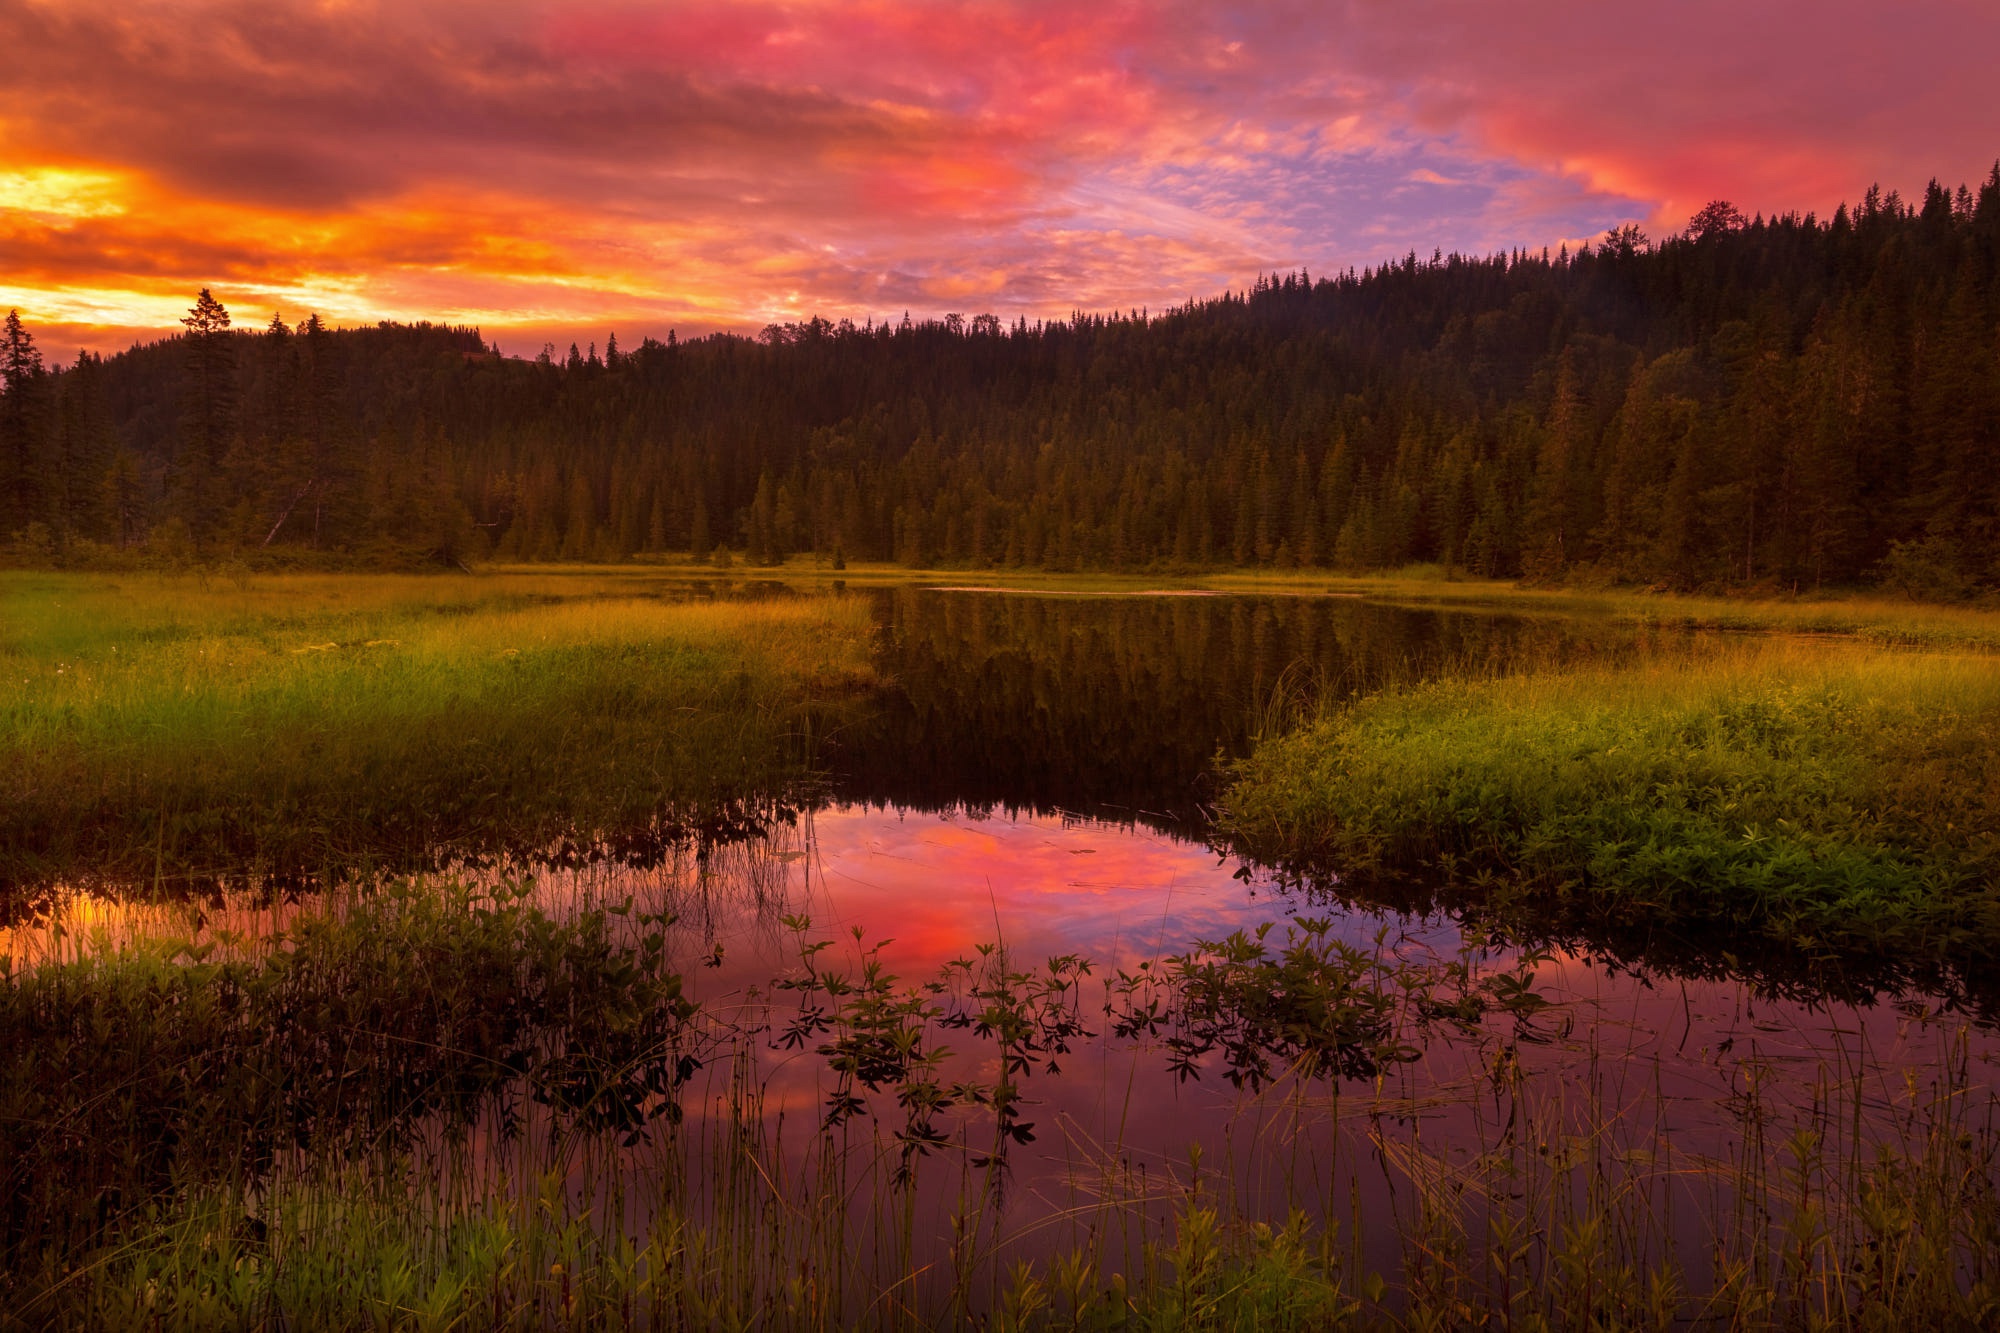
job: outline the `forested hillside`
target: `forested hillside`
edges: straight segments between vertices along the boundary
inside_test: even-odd
[[[991,316],[860,327],[816,321],[736,335],[507,360],[469,329],[394,325],[332,331],[314,318],[247,332],[204,292],[180,336],[50,373],[18,318],[0,349],[0,530],[19,559],[77,560],[125,545],[195,557],[310,549],[353,558],[602,560],[730,546],[754,562],[802,551],[921,564],[1111,567],[1250,565],[1380,568],[1427,560],[1490,575],[1609,578],[1672,586],[1808,587],[1885,581],[1928,596],[1964,595],[2000,583],[2000,165],[1977,192],[1932,186],[1915,206],[1876,191],[1832,216],[1748,220],[1719,203],[1658,245],[1629,227],[1575,253],[1420,257],[1340,277],[1285,276],[1181,309],[1007,327]]]

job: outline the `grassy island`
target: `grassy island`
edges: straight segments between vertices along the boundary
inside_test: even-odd
[[[1640,666],[1426,683],[1327,708],[1293,732],[1269,739],[1235,771],[1223,822],[1236,843],[1256,856],[1336,870],[1349,882],[1411,877],[1595,920],[1755,932],[1797,945],[1989,953],[2000,946],[2000,667],[1988,656],[1897,651],[1876,645],[1766,638],[1714,642]]]

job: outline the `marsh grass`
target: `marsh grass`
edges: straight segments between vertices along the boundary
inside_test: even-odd
[[[294,1150],[341,1156],[395,1151],[439,1135],[456,1140],[497,1115],[503,1126],[536,1108],[556,1122],[631,1137],[676,1105],[672,1096],[703,1058],[679,975],[665,964],[662,917],[591,910],[558,919],[528,900],[529,889],[397,884],[338,909],[298,914],[281,933],[254,941],[230,932],[58,941],[39,959],[0,957],[0,1067],[0,1190],[8,1201],[0,1247],[11,1259],[41,1249],[69,1249],[174,1187],[259,1179]]]
[[[1238,767],[1224,800],[1226,834],[1252,856],[1336,871],[1346,885],[1425,876],[1492,910],[1543,909],[1584,923],[1745,932],[1799,951],[1872,950],[1923,958],[1989,956],[2000,944],[2000,673],[1989,659],[1766,639],[1634,666],[1433,682],[1331,706],[1296,731],[1269,739]]]
[[[2000,1178],[1993,1089],[1976,1076],[1961,1032],[1923,1080],[1832,1062],[1801,1081],[1745,1059],[1721,1140],[1676,1131],[1671,1101],[1589,1057],[1576,1077],[1540,1078],[1529,1056],[1562,1038],[1531,957],[1405,959],[1333,939],[1327,921],[1242,933],[1102,976],[1081,957],[1025,965],[992,947],[920,979],[895,977],[863,936],[829,939],[792,917],[797,964],[756,995],[713,1006],[689,1001],[666,940],[674,903],[582,900],[556,911],[527,886],[403,885],[293,915],[282,938],[72,939],[9,962],[0,1031],[9,1170],[0,1328],[1019,1328],[1023,1329],[1660,1328],[1986,1327],[2000,1309]],[[1069,1200],[1022,1216],[1009,1202],[1013,1170],[1062,1126],[1036,1123],[1034,1088],[1100,1030],[1188,1077],[1235,1081],[1238,1122],[1265,1126],[1246,1153],[1283,1185],[1276,1195],[1196,1149],[1176,1165],[1111,1141],[1074,1160]]]
[[[808,771],[811,733],[868,683],[869,610],[835,597],[676,603],[630,579],[299,576],[213,580],[13,574],[0,586],[0,891],[22,892],[60,880],[167,886],[221,876],[309,877],[328,870],[409,868],[440,856],[629,837],[786,787]]]
[[[1576,1043],[1527,954],[1418,958],[1337,940],[1332,920],[1305,919],[1104,971],[1082,956],[1028,962],[995,945],[917,979],[896,976],[864,934],[827,939],[778,895],[757,907],[794,962],[755,991],[694,1000],[672,923],[701,902],[676,881],[651,897],[567,899],[489,874],[453,880],[353,876],[251,932],[230,912],[158,907],[174,930],[62,928],[99,919],[67,896],[0,961],[0,1328],[1013,1328],[1017,1329],[1986,1328],[2000,1318],[2000,1163],[1994,1092],[1961,1043],[1908,1078],[1843,1052],[1814,1071],[1732,1059],[1726,1133],[1689,1132],[1674,1098]],[[866,612],[837,598],[683,606],[639,573],[457,579],[104,580],[10,575],[0,663],[22,674],[7,711],[6,850],[15,884],[100,863],[144,884],[250,864],[270,872],[659,829],[676,804],[788,782],[804,770],[804,732],[865,680]],[[1453,680],[1337,705],[1328,686],[1289,685],[1231,799],[1236,835],[1366,875],[1440,874],[1479,902],[1557,903],[1585,917],[1760,932],[1788,948],[1986,949],[1999,688],[1981,659],[1763,639],[1712,643],[1647,664]],[[1044,1110],[1052,1080],[1099,1077],[1094,1044],[1115,1043],[1185,1082],[1232,1088],[1227,1150],[1172,1161]],[[1018,1180],[1054,1160],[1064,1190],[1023,1203]]]

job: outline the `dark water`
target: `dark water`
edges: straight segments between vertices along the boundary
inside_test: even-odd
[[[870,712],[824,740],[817,760],[830,772],[833,810],[1061,816],[1148,831],[1206,846],[1229,761],[1247,754],[1258,733],[1283,729],[1313,705],[1416,680],[1615,664],[1716,651],[1726,636],[1642,627],[1607,619],[1395,607],[1342,596],[1086,596],[904,588],[873,593],[881,633],[876,665],[889,685]],[[1520,942],[1587,952],[1658,976],[1754,979],[1764,991],[1804,1000],[1864,999],[1913,987],[1988,1012],[2000,997],[1982,978],[1911,973],[1899,959],[1797,955],[1781,942],[1625,927],[1612,934],[1578,919],[1488,918],[1476,897],[1437,898],[1428,884],[1354,887],[1330,867],[1288,877],[1287,902],[1372,911],[1448,907]],[[1233,867],[1256,883],[1275,884],[1266,867]]]
[[[931,811],[961,809],[1076,815],[1141,823],[1198,837],[1205,833],[1217,758],[1242,755],[1258,729],[1283,723],[1295,706],[1436,674],[1485,673],[1633,656],[1661,642],[1612,623],[1400,609],[1343,597],[1031,595],[902,589],[874,594],[883,633],[876,663],[892,684],[875,716],[834,739],[823,760],[834,772],[836,799]]]

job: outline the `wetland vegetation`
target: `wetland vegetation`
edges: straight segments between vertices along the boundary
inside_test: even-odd
[[[1737,1143],[1724,1153],[1678,1144],[1657,1101],[1636,1117],[1605,1071],[1580,1084],[1535,1077],[1527,1059],[1564,1021],[1536,989],[1540,958],[1489,959],[1477,943],[1424,963],[1342,943],[1327,918],[1245,933],[1097,976],[1075,955],[1028,967],[987,946],[913,981],[887,971],[873,942],[839,943],[790,916],[794,964],[771,990],[720,1007],[691,1001],[662,944],[672,901],[546,903],[528,886],[405,885],[296,915],[265,938],[73,938],[8,966],[0,1095],[7,1098],[6,1327],[531,1327],[1444,1328],[1511,1321],[1538,1328],[1885,1327],[1913,1318],[1969,1330],[2000,1311],[2000,1138],[1958,1038],[1946,1038],[1941,1081],[1875,1096],[1822,1070],[1808,1105],[1790,1105],[1751,1068],[1729,1111]],[[1179,1079],[1227,1075],[1238,1119],[1264,1124],[1281,1191],[1274,1201],[1192,1155],[1152,1164],[1112,1143],[1072,1165],[1072,1196],[1023,1235],[1006,1227],[1013,1163],[1038,1150],[1034,1090],[1098,1032],[1137,1046]],[[1380,1215],[1339,1186],[1358,1166],[1405,1182]],[[1418,1127],[1444,1096],[1468,1117],[1457,1154]],[[773,1112],[801,1058],[816,1061],[818,1100]],[[1471,1085],[1404,1080],[1443,1044]],[[1300,1151],[1301,1132],[1330,1144],[1330,1157]],[[1395,1281],[1371,1265],[1387,1237]]]
[[[668,588],[589,576],[505,578],[298,575],[259,579],[143,574],[88,577],[0,574],[0,664],[9,685],[0,703],[0,896],[13,903],[58,880],[181,888],[226,876],[282,879],[357,868],[412,869],[441,857],[621,844],[633,855],[665,826],[713,818],[727,805],[781,797],[806,771],[811,727],[870,684],[868,607],[829,596],[709,605]]]
[[[1673,1328],[1988,1327],[2000,1309],[2000,1054],[1978,977],[1994,947],[1996,681],[1984,613],[1863,603],[1727,608],[1626,594],[1573,595],[1415,578],[1340,585],[1298,573],[1205,597],[1132,597],[1123,579],[1069,577],[1011,594],[922,591],[876,570],[767,573],[625,568],[416,577],[12,574],[5,577],[7,927],[0,937],[0,1327]],[[985,884],[962,883],[940,849],[972,841]]]
[[[1990,657],[1762,640],[1729,643],[1639,666],[1543,672],[1497,679],[1447,678],[1334,704],[1292,734],[1271,738],[1236,770],[1223,827],[1253,856],[1334,866],[1348,882],[1400,875],[1494,903],[1544,902],[1583,921],[1768,935],[1798,949],[1990,958],[2000,943],[2000,675]]]

